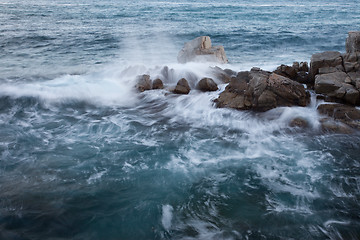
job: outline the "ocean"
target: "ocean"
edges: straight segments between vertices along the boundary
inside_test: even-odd
[[[331,50],[345,52],[345,40],[349,31],[360,30],[360,2],[356,0],[293,0],[206,1],[82,0],[0,0],[0,239],[34,240],[39,239],[115,239],[360,239],[360,134],[334,134],[320,132],[320,117],[315,108],[322,103],[313,97],[308,107],[281,107],[262,113],[215,108],[214,99],[227,87],[212,75],[211,68],[215,66],[240,71],[258,67],[271,71],[281,64],[309,61],[313,53]],[[136,76],[148,73],[152,78],[161,77],[165,66],[172,74],[163,84],[172,88],[181,77],[188,78],[192,87],[201,77],[213,77],[220,89],[214,92],[191,91],[189,95],[174,95],[165,90],[155,90],[139,93],[134,89]],[[176,58],[184,43],[203,35],[210,35],[213,45],[223,45],[230,64],[217,64],[209,62],[178,64]],[[288,126],[293,117],[302,117],[310,123],[310,129],[302,132]]]

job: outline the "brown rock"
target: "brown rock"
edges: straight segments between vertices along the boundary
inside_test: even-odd
[[[214,79],[208,78],[204,78],[202,79],[198,82],[198,83],[196,87],[196,89],[206,92],[207,91],[214,91],[218,90],[217,84],[212,80]]]
[[[188,82],[185,78],[183,78],[179,80],[173,92],[177,94],[188,94],[190,92],[190,88]]]
[[[164,87],[163,83],[161,79],[158,78],[154,80],[153,83],[152,89],[163,89]]]
[[[321,104],[323,105],[319,105],[318,109],[317,109],[320,114],[326,115],[337,121],[339,121],[353,128],[358,129],[360,130],[360,110],[354,107],[341,104]]]
[[[309,128],[309,124],[307,120],[306,120],[302,118],[299,117],[292,119],[289,124],[290,127],[301,128]]]
[[[144,75],[146,74],[139,76],[137,78],[137,83],[135,87],[139,90],[138,91],[142,92],[146,90],[151,90],[152,88],[152,82],[149,75]]]
[[[311,58],[310,67],[310,77],[313,82],[315,80],[315,76],[319,73],[319,69],[321,68],[330,67],[338,67],[336,68],[342,69],[342,57],[340,53],[341,52],[329,51],[321,53],[313,54]]]
[[[330,133],[347,134],[351,134],[353,131],[353,129],[352,129],[348,126],[347,125],[340,122],[334,121],[330,119],[326,118],[320,120],[321,128],[322,131],[325,132]]]
[[[360,52],[360,31],[352,31],[354,32],[349,32],[346,41],[346,52],[349,53],[356,52]]]

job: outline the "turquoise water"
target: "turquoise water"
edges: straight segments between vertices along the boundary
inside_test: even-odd
[[[185,96],[168,95],[165,90],[148,91],[140,94],[134,91],[135,76],[148,73],[152,78],[164,76],[163,66],[170,68],[165,84],[173,87],[181,77],[187,77],[193,86],[200,77],[209,76],[219,83],[209,67],[214,67],[213,63],[176,64],[176,55],[185,42],[201,35],[210,35],[213,44],[223,44],[231,64],[220,66],[238,71],[258,66],[271,71],[280,63],[290,64],[294,61],[309,61],[312,53],[328,50],[344,51],[346,34],[360,25],[360,3],[356,1],[280,1],[273,3],[262,1],[207,1],[203,3],[160,1],[20,1],[0,0],[0,239],[360,239],[360,135],[321,134],[316,106],[321,103],[314,100],[309,107],[278,108],[265,113],[255,113],[215,108],[213,101],[226,86],[222,83],[218,92],[202,93],[194,90]],[[288,127],[289,122],[299,115],[310,122],[310,130],[300,131]]]

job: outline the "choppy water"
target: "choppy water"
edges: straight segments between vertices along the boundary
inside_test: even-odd
[[[208,63],[176,64],[176,57],[184,42],[200,35],[210,35],[214,44],[223,44],[231,64],[222,66],[239,71],[256,66],[271,70],[281,63],[290,64],[294,61],[309,61],[312,53],[327,50],[343,51],[347,32],[360,26],[360,1],[281,1],[274,3],[263,1],[207,1],[202,3],[153,1],[44,1],[0,0],[0,239],[360,239],[360,135],[320,134],[315,100],[308,108],[279,108],[260,114],[215,108],[212,101],[225,86],[213,93],[192,92],[187,96],[167,95],[165,89],[136,94],[133,88],[135,75],[147,73],[156,78],[164,66],[174,69],[165,84],[172,86],[181,77],[188,77],[192,85],[202,76],[213,77]],[[310,121],[310,130],[303,132],[288,128],[289,121],[298,115]]]

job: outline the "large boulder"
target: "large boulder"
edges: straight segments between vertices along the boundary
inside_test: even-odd
[[[209,61],[223,63],[229,63],[225,53],[223,46],[212,46],[210,36],[202,36],[197,38],[196,38],[189,42],[187,42],[179,53],[177,58],[179,63],[185,63],[191,61]]]
[[[302,84],[296,82],[290,79],[280,75],[256,69],[253,69],[249,72],[239,72],[237,76],[232,78],[229,84],[226,88],[215,101],[218,107],[224,107],[233,108],[241,110],[245,110],[250,109],[258,111],[266,111],[279,106],[306,106],[309,101],[309,94],[307,94]]]
[[[354,32],[349,32],[346,41],[346,51],[347,53],[360,52],[360,31],[352,31]]]
[[[190,87],[187,80],[184,78],[183,78],[179,80],[173,92],[177,94],[188,94],[190,91]]]
[[[137,76],[136,83],[137,81],[136,87],[138,91],[142,92],[146,90],[151,90],[152,88],[152,82],[149,75],[144,74],[144,75]]]
[[[360,110],[354,107],[341,104],[321,104],[323,105],[319,105],[317,109],[319,113],[327,116],[331,118],[336,121],[338,121],[347,125],[353,128],[360,130]]]
[[[214,91],[218,90],[217,84],[212,80],[214,79],[208,78],[204,78],[200,80],[196,86],[196,89],[206,92],[207,91]]]
[[[355,104],[359,103],[359,91],[355,89],[354,85],[348,84],[352,82],[348,75],[344,72],[334,72],[332,73],[324,74],[320,74],[316,76],[315,81],[315,92],[318,94],[323,94],[329,97],[344,101],[351,104],[355,105]]]
[[[317,74],[319,74],[319,69],[333,67],[342,71],[343,71],[342,61],[342,57],[340,53],[341,52],[332,51],[328,51],[326,52],[313,54],[311,58],[310,67],[310,72],[309,72],[311,81],[314,81]]]

